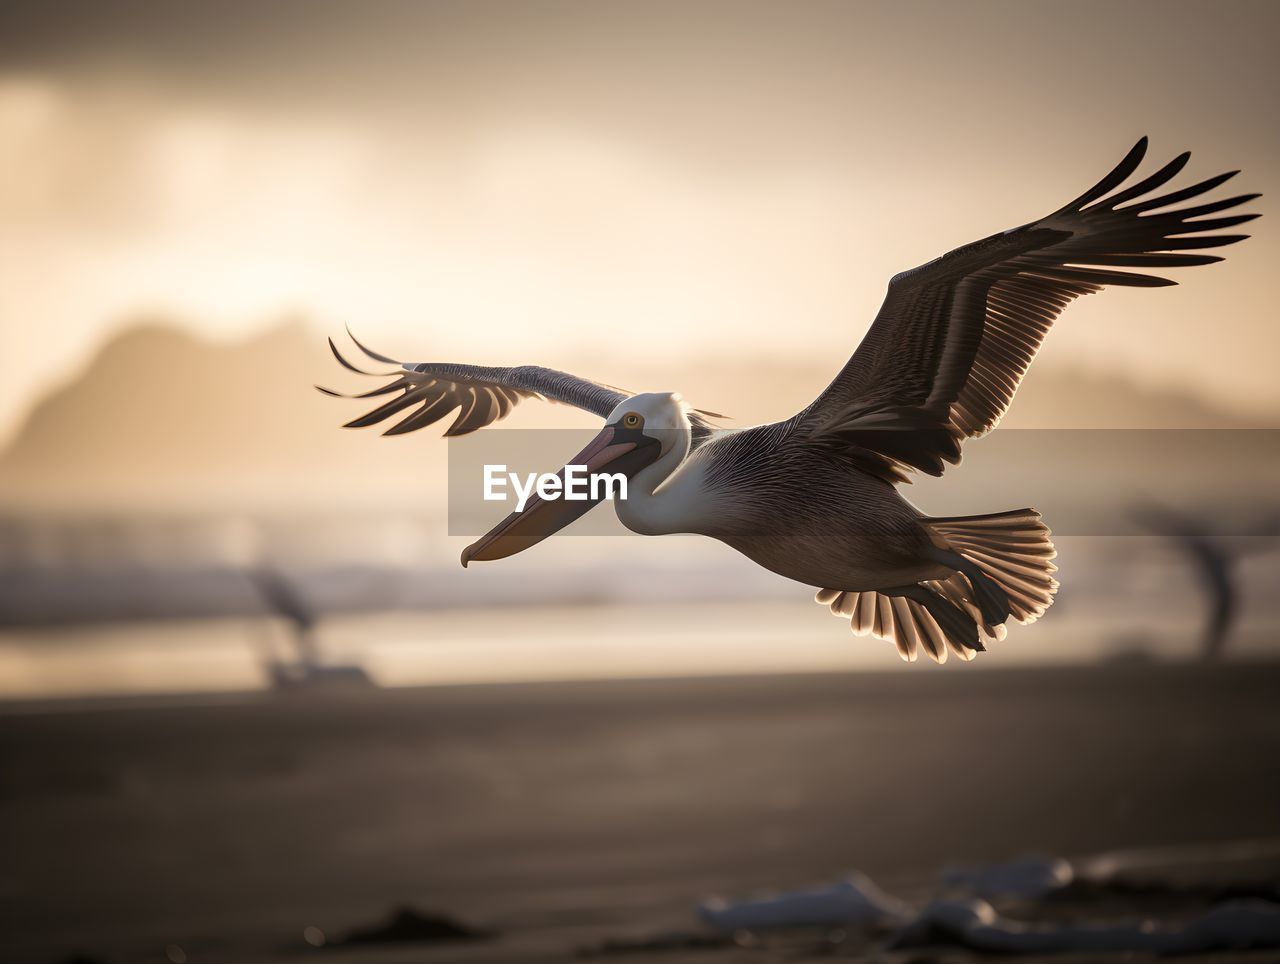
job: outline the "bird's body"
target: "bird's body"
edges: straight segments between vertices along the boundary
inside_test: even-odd
[[[953,518],[928,518],[902,497],[897,487],[914,470],[936,475],[960,459],[961,443],[996,426],[1051,325],[1070,301],[1108,285],[1155,287],[1174,283],[1133,269],[1208,264],[1221,258],[1190,251],[1235,243],[1245,235],[1206,234],[1251,220],[1256,214],[1209,217],[1258,196],[1251,195],[1177,208],[1228,179],[1226,174],[1162,196],[1151,196],[1187,163],[1186,153],[1138,183],[1118,191],[1145,154],[1145,137],[1104,180],[1049,216],[963,247],[892,279],[883,306],[859,347],[828,387],[806,409],[783,421],[736,430],[716,429],[713,414],[690,408],[674,393],[634,394],[543,367],[492,368],[444,363],[402,364],[391,383],[357,397],[394,396],[348,426],[368,426],[408,411],[386,434],[414,431],[459,410],[446,435],[465,434],[501,418],[522,398],[540,397],[577,406],[607,419],[605,429],[571,464],[625,473],[630,482],[628,499],[615,503],[622,524],[643,535],[693,533],[720,540],[772,572],[819,589],[817,600],[851,621],[854,631],[891,639],[908,660],[921,648],[941,662],[949,651],[965,660],[1003,633],[1005,619],[1032,622],[1049,607],[1057,586],[1049,531],[1032,508]],[[556,531],[595,505],[535,500],[467,549],[462,562],[511,556]],[[377,362],[400,363],[358,346]]]
[[[911,583],[942,575],[943,567],[924,556],[931,544],[920,513],[891,484],[810,447],[790,423],[782,422],[718,434],[694,450],[652,495],[640,475],[634,480],[629,500],[616,504],[620,520],[631,530],[647,536],[687,532],[719,539],[773,572],[820,589],[831,584],[858,591]]]

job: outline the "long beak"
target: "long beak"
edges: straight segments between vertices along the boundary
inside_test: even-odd
[[[462,567],[467,567],[470,561],[489,561],[508,557],[529,548],[573,522],[599,503],[600,499],[569,500],[564,498],[544,500],[533,494],[522,511],[512,513],[485,535],[464,550],[461,557]],[[585,465],[588,476],[608,468],[629,475],[653,461],[658,455],[658,444],[640,445],[637,441],[617,439],[615,427],[608,426],[566,465]],[[556,473],[563,483],[565,468]]]

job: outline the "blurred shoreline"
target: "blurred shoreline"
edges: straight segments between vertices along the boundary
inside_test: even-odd
[[[152,961],[172,942],[210,962],[294,960],[306,926],[337,934],[408,903],[500,932],[490,943],[372,948],[344,960],[562,961],[584,945],[695,926],[694,903],[708,893],[741,894],[829,882],[856,867],[907,900],[920,900],[945,864],[1008,859],[1029,852],[1077,857],[1119,849],[1195,844],[1205,867],[1280,836],[1280,710],[1275,701],[1280,665],[1270,662],[1215,665],[1166,664],[1004,669],[981,673],[873,673],[437,687],[281,696],[240,694],[215,703],[144,700],[78,705],[74,713],[7,707],[0,733],[0,821],[10,832],[0,889],[6,959],[46,961],[77,951],[119,962]],[[690,960],[729,961],[739,949],[690,956]],[[760,961],[798,959],[759,950]]]
[[[352,614],[327,619],[314,633],[318,667],[356,667],[373,690],[501,684],[782,675],[852,672],[962,676],[1002,670],[1127,665],[1199,665],[1199,623],[1193,608],[1126,621],[1122,607],[1097,611],[1074,605],[1029,627],[1011,626],[1009,637],[970,663],[903,663],[889,643],[856,635],[800,592],[783,598],[698,603],[673,601],[663,605],[666,626],[654,627],[652,607],[640,601]],[[0,706],[47,699],[223,697],[272,689],[272,667],[291,658],[291,630],[282,621],[256,617],[0,631]],[[1246,613],[1230,642],[1225,662],[1270,664],[1278,655],[1272,614],[1267,610]]]

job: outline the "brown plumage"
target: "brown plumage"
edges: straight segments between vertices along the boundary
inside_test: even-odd
[[[1074,200],[1036,221],[975,242],[892,278],[884,303],[859,347],[827,388],[806,409],[784,421],[733,431],[715,431],[711,413],[690,409],[670,394],[629,396],[619,389],[542,367],[493,368],[439,363],[402,364],[388,385],[356,397],[395,396],[349,426],[373,425],[404,414],[387,434],[413,431],[458,412],[446,435],[465,434],[501,418],[523,398],[538,397],[574,405],[606,418],[606,429],[588,452],[622,451],[638,491],[616,508],[625,525],[644,534],[693,531],[724,541],[772,571],[820,589],[817,598],[861,632],[892,639],[907,660],[922,649],[939,662],[951,651],[966,659],[1002,635],[1006,618],[1030,623],[1045,612],[1057,587],[1049,531],[1033,509],[957,518],[928,518],[903,499],[895,487],[915,470],[937,475],[960,460],[962,443],[996,427],[1051,326],[1072,300],[1111,285],[1158,287],[1176,283],[1146,270],[1203,265],[1223,259],[1202,252],[1242,241],[1247,235],[1223,233],[1259,215],[1223,213],[1259,196],[1250,194],[1185,205],[1231,178],[1235,171],[1160,195],[1190,159],[1186,153],[1125,188],[1147,151],[1144,137],[1107,176]],[[464,562],[507,556],[556,530],[541,507],[539,535],[514,545],[522,519],[512,515],[464,554]],[[359,346],[374,361],[400,364]]]

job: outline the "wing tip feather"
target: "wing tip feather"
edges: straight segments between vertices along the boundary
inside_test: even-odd
[[[359,350],[372,360],[403,367],[403,363],[396,359],[391,358],[368,348],[354,335],[349,323],[344,326],[347,334],[353,344],[355,344]]]

